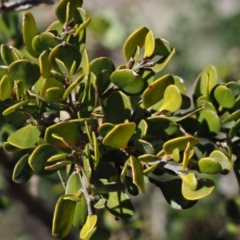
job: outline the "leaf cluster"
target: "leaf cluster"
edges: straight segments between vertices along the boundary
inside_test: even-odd
[[[0,82],[1,136],[5,133],[10,125],[17,130],[8,132],[9,136],[3,146],[6,151],[18,151],[23,153],[16,165],[13,174],[13,180],[18,183],[25,183],[35,174],[45,175],[66,172],[68,178],[64,187],[66,192],[57,200],[53,221],[52,235],[61,238],[66,236],[73,226],[79,228],[80,239],[109,239],[110,233],[102,227],[97,215],[98,209],[105,208],[115,216],[122,219],[132,217],[134,213],[134,207],[128,195],[136,196],[140,192],[145,193],[146,183],[153,183],[161,190],[166,200],[173,208],[184,209],[192,207],[198,200],[207,196],[213,191],[215,184],[211,179],[213,174],[226,174],[233,168],[239,181],[238,170],[239,149],[240,82],[218,83],[216,69],[212,66],[206,67],[196,80],[192,96],[187,96],[184,83],[180,77],[170,74],[157,78],[156,74],[162,71],[174,55],[175,49],[164,39],[154,37],[153,32],[145,27],[139,28],[128,37],[123,47],[125,63],[116,67],[111,59],[103,56],[90,61],[86,47],[86,30],[91,20],[82,7],[82,0],[61,0],[56,7],[57,21],[52,23],[45,32],[39,33],[33,16],[29,11],[23,15],[22,29],[24,44],[32,59],[26,59],[18,49],[1,44],[1,56],[6,65],[0,67]]]

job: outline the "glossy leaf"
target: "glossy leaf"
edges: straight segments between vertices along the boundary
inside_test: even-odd
[[[50,75],[52,75],[50,71],[51,71],[51,68],[49,60],[49,55],[47,51],[43,51],[39,57],[39,61],[40,71],[43,78],[48,78],[52,76]]]
[[[32,41],[32,45],[34,50],[39,53],[41,53],[46,50],[51,50],[58,45],[62,43],[62,41],[61,39],[57,37],[53,34],[49,32],[44,32],[39,35],[35,36]]]
[[[80,232],[80,237],[81,239],[85,239],[92,230],[96,225],[97,221],[97,215],[89,215],[87,218],[86,222]]]
[[[1,48],[0,53],[1,51],[2,58],[6,64],[6,65],[10,65],[13,62],[22,58],[22,54],[16,49],[10,46],[3,44],[2,43]]]
[[[44,138],[46,142],[60,147],[67,147],[65,143],[61,140],[56,138],[51,134],[55,134],[59,137],[63,139],[66,143],[71,145],[75,145],[79,144],[80,138],[80,134],[77,127],[74,123],[66,122],[61,122],[63,123],[55,124],[47,128]]]
[[[14,80],[20,80],[24,82],[25,86],[25,88],[29,89],[30,88],[35,84],[40,77],[40,70],[38,65],[34,63],[27,60],[20,60],[13,62],[9,67],[9,73],[10,77]]]
[[[147,136],[156,136],[161,137],[165,136],[172,135],[178,131],[179,127],[174,121],[169,118],[162,116],[153,116],[155,117],[150,117],[146,119],[147,125]]]
[[[146,36],[145,41],[145,45],[144,58],[149,58],[154,54],[155,46],[155,40],[153,34],[153,32],[151,31],[149,31]]]
[[[231,128],[229,132],[229,136],[232,138],[237,135],[239,134],[240,126],[240,119],[238,119]]]
[[[52,234],[53,236],[59,238],[63,238],[67,236],[70,231],[72,227],[72,223],[74,215],[75,205],[76,207],[76,203],[75,201],[67,200],[63,200],[64,196],[61,196],[58,200],[55,206],[54,217],[53,215]]]
[[[142,91],[144,87],[144,82],[142,78],[136,73],[128,69],[125,69],[121,70],[117,70],[111,74],[110,78],[112,82],[113,83],[126,93],[131,95],[136,94],[140,94]]]
[[[127,195],[126,193],[120,192],[114,192],[110,193],[105,197],[107,200],[106,208],[115,216],[123,219],[132,217],[134,214],[134,209],[131,201]]]
[[[55,102],[59,102],[60,100],[63,96],[65,90],[62,83],[54,78],[52,77],[44,79],[40,93],[41,95],[45,97],[51,101]]]
[[[50,165],[53,163],[48,163],[48,159],[53,156],[57,154],[62,153],[62,151],[58,148],[50,144],[42,144],[35,148],[31,155],[29,157],[28,162],[33,171],[39,174],[48,174],[52,173],[45,169],[45,167]]]
[[[168,141],[164,143],[163,148],[165,152],[165,154],[169,155],[170,154],[174,151],[174,149],[178,148],[179,150],[180,151],[185,150],[189,142],[189,147],[191,147],[197,144],[199,139],[189,135],[188,136],[179,137],[169,140]]]
[[[80,199],[79,200],[76,204],[73,221],[72,223],[75,227],[80,228],[82,228],[86,221],[88,213],[87,209],[87,205],[86,200],[83,194],[82,194]],[[80,191],[82,186],[80,178],[80,175],[74,172],[73,172],[71,176],[69,178],[66,185],[65,194],[78,195]]]
[[[212,152],[209,157],[213,159],[219,163],[220,165],[221,163],[222,170],[221,174],[227,174],[231,169],[231,162],[229,158],[222,152],[218,150],[216,150]]]
[[[144,108],[148,108],[163,99],[164,93],[166,89],[169,85],[174,84],[174,80],[173,76],[169,75],[166,75],[158,79],[148,86],[148,87],[144,92],[142,96],[143,104]]]
[[[52,50],[49,55],[49,59],[53,69],[59,72],[61,72],[61,68],[60,68],[56,59],[60,60],[64,65],[66,69],[67,69],[69,73],[74,61],[76,62],[76,69],[77,69],[81,61],[81,55],[79,51],[72,45],[68,43],[64,42],[64,43],[58,45],[54,48]]]
[[[62,24],[67,23],[68,23],[68,21],[72,20],[74,16],[74,12],[76,9],[81,7],[83,2],[82,0],[61,0],[56,7],[55,12],[59,20]],[[69,3],[69,12],[66,11],[68,5]]]
[[[181,174],[179,175],[184,182],[189,188],[191,191],[195,191],[197,189],[197,185],[198,183],[197,179],[195,175],[195,173],[189,173],[187,174]]]
[[[101,198],[94,204],[94,208],[99,209],[100,209],[104,208],[106,203],[106,199],[102,198]]]
[[[151,143],[148,142],[144,140],[140,139],[136,139],[134,142],[134,146],[138,149],[137,150],[143,153],[149,154],[151,155],[155,154],[155,150]]]
[[[194,90],[194,95],[195,99],[202,95],[208,97],[211,90],[215,85],[217,80],[217,76],[216,69],[212,66],[207,66],[197,79],[195,83]]]
[[[169,205],[175,209],[179,210],[191,208],[196,202],[196,201],[187,200],[183,195],[181,190],[182,180],[178,179],[175,179],[171,180],[163,182],[157,182],[155,183],[161,190],[165,198]]]
[[[104,57],[101,57],[94,60],[90,63],[90,67],[91,71],[95,74],[96,78],[96,84],[98,91],[99,94],[101,94],[106,90],[110,83],[110,75],[115,69],[115,67],[112,61],[108,58]]]
[[[134,56],[138,45],[141,49],[142,48],[145,42],[145,38],[149,31],[146,27],[141,27],[132,33],[127,39],[124,44],[123,48],[124,56],[127,63],[131,57],[135,57]]]
[[[238,110],[228,115],[226,116],[228,117],[222,118],[224,119],[220,122],[222,123],[230,122],[231,121],[238,120],[240,117],[240,110]]]
[[[125,187],[122,183],[111,182],[107,182],[109,181],[105,179],[100,179],[100,180],[95,182],[94,187],[92,189],[93,192],[99,194],[109,193],[111,192],[122,191],[126,188]]]
[[[200,126],[199,133],[202,135],[200,136],[204,135],[204,136],[208,134],[218,134],[220,130],[220,121],[218,115],[214,112],[210,110],[202,110],[200,113],[198,120],[200,122]]]
[[[17,183],[22,184],[26,182],[30,179],[33,174],[33,172],[28,163],[28,160],[29,154],[27,154],[25,155],[19,159],[14,168],[12,177],[13,181]]]
[[[163,112],[161,111],[166,110],[172,112],[178,111],[182,104],[182,97],[180,92],[176,86],[172,85],[171,85],[167,87],[164,93],[164,96],[162,105],[160,109],[159,108],[159,112]]]
[[[175,51],[175,48],[172,48],[170,53],[168,55],[164,56],[157,61],[156,61],[154,65],[151,69],[155,72],[157,73],[161,71],[162,71],[172,58],[175,53],[176,49]]]
[[[134,133],[135,131],[136,124],[132,122],[128,123],[125,123],[116,125],[108,134],[104,137],[103,142],[104,145],[110,146],[114,148],[125,148],[123,147],[127,146],[128,142]]]
[[[0,100],[3,101],[10,97],[13,91],[13,85],[11,80],[9,76],[8,75],[4,75],[2,79],[0,81]]]
[[[130,119],[131,109],[131,105],[129,100],[127,96],[123,93],[119,91],[118,91],[111,93],[107,101],[105,111],[105,115],[107,122],[109,122],[115,124],[122,123],[126,120],[128,120]]]
[[[186,198],[188,200],[197,200],[207,196],[213,191],[214,187],[214,183],[212,180],[208,179],[199,179],[197,189],[193,191],[189,187],[185,182],[184,180],[182,183],[182,193],[185,199]]]
[[[212,174],[216,174],[221,172],[222,168],[219,162],[214,159],[210,157],[205,157],[207,158],[201,158],[198,163],[199,168],[202,173]]]
[[[34,50],[32,46],[32,41],[34,37],[38,35],[38,33],[36,23],[34,18],[32,14],[33,13],[27,12],[23,15],[22,28],[23,36],[23,40],[27,50],[33,57],[37,58],[39,55],[39,53]]]
[[[133,183],[140,189],[143,194],[145,193],[145,186],[143,172],[143,168],[141,163],[139,159],[135,158],[134,156],[130,156],[130,162],[132,169],[132,173]]]
[[[235,102],[235,98],[233,92],[226,87],[222,85],[220,85],[215,89],[214,94],[214,95],[216,99],[220,106],[227,108],[232,108]]]
[[[8,137],[7,141],[12,145],[19,148],[24,149],[35,148],[36,146],[36,144],[40,135],[40,131],[39,131],[38,127],[34,126],[29,124],[13,133]]]

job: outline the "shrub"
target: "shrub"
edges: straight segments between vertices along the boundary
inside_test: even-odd
[[[214,190],[213,174],[226,174],[233,168],[239,181],[239,123],[240,82],[218,83],[216,69],[212,66],[206,67],[196,80],[191,97],[187,96],[184,83],[180,77],[170,74],[157,77],[174,55],[175,50],[166,40],[154,37],[153,32],[145,27],[139,28],[128,37],[123,47],[125,64],[116,67],[111,59],[103,56],[90,61],[85,46],[86,42],[86,30],[91,20],[82,8],[82,1],[61,0],[56,7],[57,21],[52,23],[45,32],[39,34],[33,15],[29,12],[24,13],[22,27],[24,43],[32,59],[26,59],[18,49],[1,44],[1,55],[6,66],[0,66],[0,84],[1,134],[11,126],[11,133],[3,145],[6,151],[22,153],[13,171],[13,181],[21,184],[27,182],[33,174],[47,175],[58,172],[66,193],[58,198],[54,211],[52,234],[56,237],[63,238],[70,232],[72,225],[80,229],[80,239],[109,239],[110,233],[102,227],[97,215],[98,209],[105,208],[117,218],[124,219],[134,216],[134,207],[128,195],[136,196],[140,192],[144,194],[147,182],[152,183],[161,190],[168,203],[175,209],[191,208],[198,200],[207,196]],[[61,174],[67,175],[66,183]]]

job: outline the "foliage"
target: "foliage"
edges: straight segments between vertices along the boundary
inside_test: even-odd
[[[18,49],[1,44],[1,55],[6,66],[0,66],[0,100],[2,135],[9,131],[9,136],[3,146],[6,151],[21,152],[22,156],[16,164],[13,174],[13,180],[18,183],[25,183],[35,174],[46,175],[58,172],[66,193],[58,198],[55,208],[52,233],[55,237],[63,238],[70,232],[72,225],[79,229],[80,239],[109,239],[110,233],[102,227],[97,214],[98,210],[104,208],[118,218],[124,219],[134,216],[134,207],[128,194],[135,196],[145,192],[147,182],[155,184],[162,192],[168,203],[175,209],[191,208],[198,200],[207,196],[214,190],[214,183],[211,179],[213,174],[226,174],[233,168],[239,182],[239,116],[240,82],[217,83],[217,73],[213,66],[207,66],[197,79],[191,97],[187,97],[184,82],[177,76],[168,74],[156,79],[154,74],[159,74],[173,57],[175,50],[165,39],[154,37],[153,32],[145,27],[139,28],[129,36],[122,48],[126,63],[116,68],[110,58],[100,57],[90,62],[86,48],[86,29],[91,20],[82,8],[82,1],[62,0],[56,7],[57,21],[51,24],[45,32],[39,34],[33,15],[29,12],[24,13],[22,26],[23,40],[31,59],[26,59]],[[68,176],[65,185],[62,173]],[[16,130],[9,130],[9,126]]]

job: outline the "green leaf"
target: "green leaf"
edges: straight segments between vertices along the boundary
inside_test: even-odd
[[[35,148],[36,146],[36,144],[40,135],[40,131],[39,131],[38,127],[34,126],[29,124],[13,133],[8,137],[7,141],[12,145],[18,148],[24,149]]]
[[[32,43],[33,48],[36,52],[41,53],[46,50],[48,51],[51,50],[58,45],[62,43],[62,40],[50,32],[43,32],[45,33],[41,33],[41,34],[34,37]]]
[[[29,89],[30,88],[35,84],[40,77],[40,69],[38,65],[34,63],[24,59],[25,60],[18,60],[13,62],[9,67],[9,73],[10,77],[14,80],[19,80],[25,83],[25,88]]]
[[[113,129],[115,125],[110,123],[105,123],[101,125],[100,126],[98,130],[99,131],[99,135],[103,137],[103,138]]]
[[[202,136],[206,136],[210,134],[218,134],[220,130],[221,124],[220,126],[220,121],[218,116],[216,113],[216,112],[209,110],[202,110],[199,115],[199,116],[198,120],[200,124],[199,135]]]
[[[233,107],[235,102],[235,98],[233,92],[226,87],[227,86],[219,85],[214,91],[214,96],[215,98],[219,104],[221,106],[225,108],[231,108]]]
[[[165,152],[166,155],[172,154],[173,150],[177,148],[181,151],[186,149],[188,143],[190,143],[189,147],[191,147],[197,144],[199,139],[192,136],[188,135],[187,136],[179,137],[169,140],[168,141],[164,143],[163,148]]]
[[[156,153],[155,152],[154,148],[151,143],[148,142],[144,140],[140,139],[136,139],[134,142],[134,145],[139,152],[140,150],[140,152],[152,155]]]
[[[104,208],[106,203],[106,199],[102,198],[101,198],[94,204],[94,208],[99,209],[100,209]]]
[[[231,167],[231,162],[230,160],[225,154],[218,150],[214,150],[210,155],[209,157],[213,159],[218,162],[221,166],[222,168],[222,172],[220,173],[225,174],[226,174],[230,172],[232,165]]]
[[[81,239],[85,239],[92,230],[96,225],[97,221],[97,215],[90,215],[89,217],[88,215],[86,222],[80,232],[80,237]]]
[[[96,78],[96,84],[98,91],[99,94],[101,94],[106,90],[110,83],[110,75],[115,69],[115,67],[111,59],[105,57],[101,57],[94,60],[90,63],[90,68],[92,73],[93,72],[95,74]]]
[[[114,148],[125,148],[123,147],[127,146],[128,142],[134,133],[135,132],[136,124],[132,122],[128,123],[125,123],[116,125],[108,134],[104,137],[103,142],[104,145],[110,146]]]
[[[56,59],[60,60],[64,65],[68,72],[69,73],[71,69],[72,65],[75,60],[76,64],[76,70],[80,64],[81,60],[81,55],[79,51],[79,50],[69,43],[63,42],[63,43],[58,45],[54,48],[52,50],[49,55],[49,59],[53,69],[59,72],[62,72],[61,68],[60,68]]]
[[[39,61],[40,71],[43,78],[48,78],[52,76],[50,75],[52,75],[50,71],[51,71],[51,68],[49,59],[49,55],[47,51],[43,51],[41,55],[39,57]]]
[[[45,167],[50,165],[51,163],[48,162],[48,159],[53,156],[57,154],[62,153],[62,151],[58,148],[50,144],[42,144],[35,148],[31,155],[29,157],[28,162],[33,171],[39,174],[47,174],[52,173],[45,169]]]
[[[211,90],[216,84],[217,80],[217,74],[216,69],[212,66],[207,66],[204,70],[199,76],[195,83],[194,90],[194,99],[196,99],[202,95],[208,97]]]
[[[189,173],[187,174],[179,174],[179,175],[184,182],[189,188],[191,191],[195,191],[197,189],[197,185],[198,183],[197,179],[195,175],[195,173]]]
[[[55,77],[49,77],[51,78],[44,79],[40,92],[40,96],[41,95],[45,97],[51,101],[56,102],[60,102],[60,101],[62,98],[65,90],[63,84],[59,81],[54,78]]]
[[[66,237],[71,230],[72,226],[72,222],[73,220],[76,203],[75,201],[67,200],[63,200],[64,196],[61,196],[58,200],[55,206],[54,216],[53,217],[52,230],[52,234],[53,236],[58,238],[62,238]]]
[[[100,151],[99,146],[98,140],[94,131],[92,131],[92,139],[93,143],[94,155],[95,167],[97,167],[99,163],[101,155]]]
[[[191,208],[196,202],[197,201],[192,201],[188,200],[185,198],[184,197],[181,190],[182,180],[178,179],[175,179],[171,180],[163,182],[153,182],[157,185],[156,186],[160,188],[167,202],[175,209],[179,210]]]
[[[128,69],[125,69],[121,70],[117,70],[111,74],[110,78],[112,82],[113,83],[122,90],[126,93],[132,95],[141,93],[145,85],[143,80],[141,76],[140,76],[136,73]]]
[[[139,161],[146,162],[154,162],[160,159],[159,158],[159,157],[156,156],[151,154],[145,154],[138,156]]]
[[[126,62],[128,62],[131,57],[134,57],[136,50],[138,46],[141,48],[142,48],[145,42],[146,35],[148,34],[149,30],[145,27],[141,27],[135,31],[129,36],[125,42],[123,47],[123,51]]]
[[[88,118],[94,109],[97,103],[97,98],[96,79],[95,75],[91,72],[90,75],[83,80],[80,85],[80,91],[82,87],[82,91],[83,90],[81,98],[80,97],[79,102],[81,102],[78,114],[79,118]],[[85,85],[83,89],[81,84]]]
[[[182,193],[185,199],[186,198],[188,200],[197,200],[207,196],[213,191],[214,187],[214,183],[212,180],[208,179],[199,179],[198,181],[198,185],[196,190],[191,190],[185,182],[184,180],[182,183]]]
[[[155,46],[155,40],[153,34],[153,32],[151,31],[149,31],[146,36],[145,41],[145,45],[144,58],[149,58],[154,54]]]
[[[227,117],[222,119],[221,123],[224,123],[236,120],[238,121],[240,117],[240,110],[238,110],[234,112],[229,115],[227,115]]]
[[[46,142],[60,147],[67,147],[67,145],[65,143],[75,146],[79,144],[80,142],[80,135],[79,131],[77,127],[74,123],[66,122],[61,122],[63,123],[55,124],[47,128],[45,134],[44,138]],[[56,138],[51,134],[54,134],[63,139],[66,142],[64,142],[61,140]]]
[[[172,48],[170,53],[166,56],[164,56],[161,58],[156,62],[155,63],[153,67],[150,68],[156,73],[162,71],[172,58],[175,53],[175,48]]]
[[[6,64],[6,65],[10,65],[13,62],[17,60],[22,59],[22,54],[16,49],[12,47],[5,44],[2,44],[1,46],[1,50],[0,50],[2,57],[2,58]]]
[[[216,174],[221,172],[222,170],[222,168],[219,162],[214,159],[210,157],[204,157],[206,158],[201,158],[198,163],[199,168],[202,173],[212,174]]]
[[[163,112],[161,111],[166,110],[172,112],[178,111],[181,106],[182,102],[182,97],[180,92],[176,86],[175,85],[171,85],[167,87],[164,93],[164,96],[162,105],[160,109],[159,108],[159,112]]]
[[[73,221],[73,225],[78,228],[82,228],[85,223],[86,222],[88,213],[87,208],[87,203],[85,198],[83,194],[82,194],[80,199],[79,200],[76,204]],[[80,177],[80,175],[75,172],[73,172],[71,176],[69,178],[67,182],[65,193],[66,194],[78,195],[80,193],[82,185],[81,182],[79,175]]]
[[[37,58],[39,55],[39,53],[34,50],[32,46],[32,41],[34,37],[38,35],[38,33],[36,23],[34,18],[32,14],[33,13],[27,12],[23,14],[22,28],[23,36],[23,40],[27,50],[33,57]]]
[[[23,100],[25,101],[17,102],[17,103],[12,105],[8,108],[3,111],[2,114],[4,116],[6,116],[12,113],[13,113],[18,109],[28,104],[29,102],[29,100]]]
[[[145,193],[145,185],[144,181],[143,168],[140,160],[134,157],[135,156],[130,156],[130,162],[132,169],[132,173],[133,183],[140,189],[143,194]]]
[[[166,75],[158,79],[148,86],[148,87],[144,92],[142,96],[143,105],[145,109],[150,107],[158,102],[163,98],[165,90],[169,85],[174,84],[174,77],[171,75]]]
[[[68,97],[74,89],[75,88],[79,85],[79,84],[84,78],[85,76],[86,75],[82,74],[78,76],[76,80],[75,78],[75,81],[71,83],[65,91],[63,95],[63,99],[67,99]]]
[[[8,75],[4,75],[2,79],[0,81],[0,100],[3,101],[10,97],[13,91],[13,85],[11,80],[9,76]]]
[[[161,116],[154,116],[146,119],[147,125],[147,131],[146,136],[154,136],[163,138],[162,137],[164,136],[169,137],[169,135],[173,135],[174,134],[178,131],[179,127],[177,123],[176,125],[176,122],[167,117]]]
[[[232,138],[235,136],[237,136],[239,134],[240,126],[240,119],[238,119],[231,128],[229,132],[229,137]]]
[[[82,53],[82,58],[80,66],[82,68],[83,74],[87,75],[85,76],[89,75],[90,71],[89,57],[86,49],[84,49],[84,51]]]
[[[134,214],[134,209],[131,201],[127,195],[128,194],[126,194],[122,192],[112,192],[108,194],[107,193],[106,198],[104,194],[104,196],[107,200],[106,208],[115,216],[123,219],[132,217]]]
[[[94,187],[92,187],[92,190],[94,193],[101,194],[112,192],[121,191],[125,189],[125,187],[122,183],[110,182],[108,180],[104,179],[99,179],[99,181],[96,181],[94,185]]]
[[[105,111],[105,113],[106,121],[115,124],[122,123],[126,120],[128,120],[130,119],[131,111],[131,105],[128,97],[123,93],[119,91],[117,91],[112,93],[111,93],[108,99],[107,100]]]
[[[55,11],[57,17],[62,24],[68,23],[68,21],[72,20],[74,17],[74,12],[77,8],[81,8],[82,4],[83,4],[83,0],[61,0],[57,5]],[[69,7],[69,12],[67,13],[66,9],[67,9],[68,4],[70,4]]]
[[[26,182],[30,179],[33,174],[33,172],[28,163],[28,160],[29,154],[27,154],[25,155],[19,159],[19,160],[16,164],[14,168],[12,177],[13,181],[17,183],[22,184]]]

